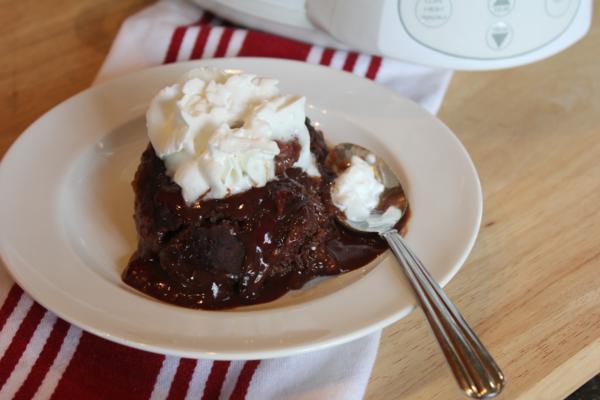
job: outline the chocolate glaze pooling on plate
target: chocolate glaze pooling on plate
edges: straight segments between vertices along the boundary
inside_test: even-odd
[[[167,302],[193,308],[216,309],[267,302],[276,299],[290,290],[299,288],[315,276],[334,275],[364,266],[386,249],[386,243],[376,235],[350,231],[338,224],[335,217],[338,210],[331,202],[330,189],[334,176],[325,164],[328,150],[321,132],[314,129],[307,119],[306,123],[311,137],[311,147],[321,174],[321,179],[311,177],[293,165],[298,157],[300,147],[297,142],[279,143],[280,153],[276,159],[277,178],[264,186],[222,199],[199,201],[190,206],[185,205],[179,186],[166,174],[164,163],[156,155],[151,145],[144,152],[133,182],[135,194],[135,212],[134,217],[139,238],[138,249],[132,256],[123,274],[123,282],[149,295]],[[397,225],[401,229],[406,222],[406,215]]]

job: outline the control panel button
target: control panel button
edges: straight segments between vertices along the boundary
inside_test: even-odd
[[[488,3],[490,11],[493,15],[502,17],[508,15],[512,10],[514,6],[515,0],[489,0]]]
[[[560,17],[566,13],[570,6],[571,0],[546,0],[546,12],[552,17]]]
[[[439,27],[445,24],[451,16],[452,10],[452,4],[450,0],[419,0],[416,6],[416,15],[418,20],[424,25],[428,27]]]
[[[502,50],[506,48],[510,43],[513,35],[512,30],[508,24],[504,22],[497,22],[490,27],[487,32],[487,43],[490,48],[494,50]]]

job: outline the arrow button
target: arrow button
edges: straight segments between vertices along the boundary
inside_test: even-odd
[[[498,48],[501,48],[504,41],[507,38],[508,34],[509,33],[506,32],[502,33],[494,33],[493,32],[492,37]]]
[[[487,36],[487,43],[490,48],[494,50],[502,50],[506,48],[510,43],[512,39],[512,30],[508,24],[504,22],[497,22],[488,29]]]
[[[514,6],[515,0],[489,0],[489,8],[492,14],[496,16],[501,17],[508,15],[512,10]]]

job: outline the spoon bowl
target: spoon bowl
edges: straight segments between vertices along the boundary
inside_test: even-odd
[[[327,164],[333,171],[336,175],[340,175],[344,170],[350,166],[350,161],[354,155],[366,161],[373,167],[373,171],[377,180],[384,185],[384,190],[380,196],[379,204],[371,213],[368,219],[359,221],[348,219],[343,212],[338,215],[338,221],[343,225],[353,230],[361,232],[367,232],[382,233],[392,228],[397,221],[393,222],[383,216],[389,207],[396,207],[400,212],[398,220],[400,220],[408,210],[408,201],[404,191],[400,182],[396,175],[387,164],[387,163],[367,149],[358,145],[350,143],[342,143],[335,146],[329,153],[327,160]]]

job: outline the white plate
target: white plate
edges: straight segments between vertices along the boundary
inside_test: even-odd
[[[411,313],[416,300],[392,257],[380,257],[377,268],[365,268],[312,285],[268,304],[219,312],[186,309],[154,300],[124,285],[119,277],[136,244],[133,214],[133,194],[130,184],[146,143],[144,113],[153,94],[193,67],[203,65],[239,69],[260,75],[280,78],[282,91],[307,95],[309,117],[322,128],[329,142],[356,142],[383,156],[401,176],[412,208],[407,240],[438,280],[444,285],[460,268],[475,241],[481,218],[482,202],[479,181],[471,159],[455,136],[437,119],[412,102],[377,84],[336,70],[298,62],[270,59],[232,58],[176,64],[142,71],[89,89],[65,101],[32,124],[7,153],[0,168],[0,239],[2,259],[17,282],[37,301],[66,320],[107,339],[149,351],[195,357],[222,359],[246,359],[278,357],[343,343],[375,331]]]

